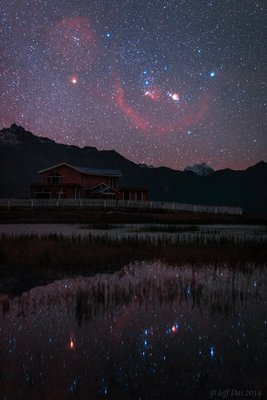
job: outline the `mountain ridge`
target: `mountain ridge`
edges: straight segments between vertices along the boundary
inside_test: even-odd
[[[0,132],[0,198],[25,197],[29,196],[31,183],[40,181],[38,171],[62,162],[86,167],[107,169],[111,168],[120,169],[123,176],[120,181],[120,186],[128,186],[147,187],[149,200],[160,201],[168,201],[195,204],[242,207],[245,213],[267,215],[267,162],[261,161],[244,170],[233,170],[228,168],[216,171],[206,176],[200,176],[193,172],[176,170],[166,167],[146,168],[129,160],[114,150],[98,150],[94,147],[86,146],[82,148],[76,146],[57,143],[53,140],[45,137],[37,136],[13,123],[10,128],[3,128]]]

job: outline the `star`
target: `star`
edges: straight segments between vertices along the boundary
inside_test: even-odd
[[[76,75],[74,75],[70,77],[69,80],[72,85],[76,85],[78,83],[78,79]]]
[[[178,93],[173,93],[171,96],[171,98],[175,101],[179,101],[180,99]]]

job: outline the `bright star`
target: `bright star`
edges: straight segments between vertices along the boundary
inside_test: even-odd
[[[171,96],[174,101],[179,101],[179,95],[177,93],[173,93],[172,96]]]
[[[167,92],[167,94],[171,99],[175,101],[179,101],[180,99],[179,94],[177,93]]]
[[[77,76],[74,75],[69,78],[70,83],[74,85],[77,84],[78,80]]]
[[[209,76],[213,78],[214,77],[216,76],[216,73],[213,71],[212,70],[209,74]]]

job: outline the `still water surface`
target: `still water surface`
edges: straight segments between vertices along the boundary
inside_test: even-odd
[[[90,227],[90,224],[0,224],[0,235],[10,236],[29,235],[45,236],[51,234],[70,238],[79,236],[85,238],[89,235],[96,237],[104,236],[111,238],[128,238],[132,237],[145,238],[174,238],[172,239],[181,238],[189,242],[199,238],[208,238],[214,240],[219,240],[223,237],[241,242],[245,240],[251,239],[255,241],[267,239],[267,229],[265,225],[184,225],[176,224],[170,226],[177,229],[176,233],[166,231],[166,224],[103,224],[108,226],[108,230],[105,226],[101,228]]]
[[[254,398],[263,399],[266,392],[267,326],[266,303],[266,267],[250,268],[249,272],[234,271],[223,266],[195,268],[190,266],[170,267],[159,262],[149,263],[131,264],[115,274],[101,274],[88,278],[80,277],[56,281],[46,286],[35,288],[12,300],[5,296],[0,297],[0,400],[37,399],[137,399],[221,399],[225,390],[230,390],[228,398]]]

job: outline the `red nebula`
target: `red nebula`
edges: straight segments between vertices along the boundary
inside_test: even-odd
[[[141,116],[140,116],[138,112],[133,109],[134,108],[129,105],[128,105],[125,99],[124,92],[119,82],[117,80],[115,98],[117,104],[120,108],[129,118],[135,125],[135,127],[143,130],[149,128],[149,123]]]
[[[131,105],[127,101],[125,97],[125,93],[119,80],[116,83],[115,100],[117,105],[121,110],[129,119],[133,123],[135,127],[145,132],[155,134],[164,134],[175,131],[178,132],[183,130],[187,127],[195,124],[201,120],[206,114],[208,107],[208,101],[207,96],[203,96],[193,108],[188,105],[183,106],[183,112],[180,113],[180,117],[174,116],[174,110],[171,105],[166,104],[166,111],[170,116],[170,122],[165,124],[160,121],[155,119],[155,115],[144,111],[143,113],[139,112]],[[152,95],[147,94],[151,97]]]
[[[50,46],[53,52],[53,56],[61,62],[63,57],[65,63],[75,66],[76,70],[80,70],[87,67],[94,62],[96,50],[96,41],[95,34],[88,19],[84,17],[72,17],[70,18],[63,18],[54,25],[49,36],[49,40]]]
[[[144,95],[149,97],[151,100],[155,101],[159,100],[161,96],[161,92],[159,88],[156,86],[152,86],[154,87],[150,87],[146,90]]]

